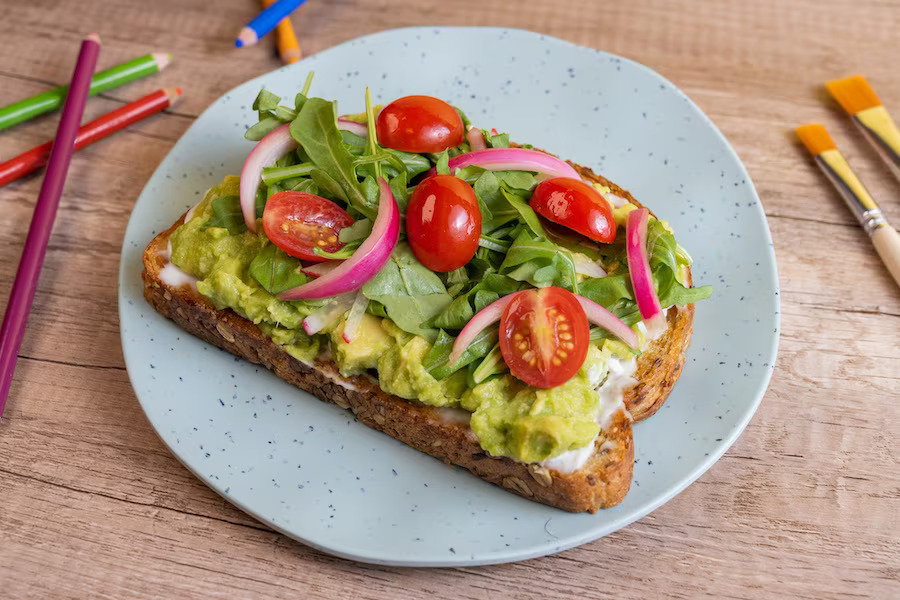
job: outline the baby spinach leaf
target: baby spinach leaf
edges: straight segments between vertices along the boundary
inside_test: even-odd
[[[504,373],[509,370],[504,360],[498,342],[491,350],[476,366],[474,362],[471,364],[476,367],[471,370],[469,386],[473,387],[483,382],[492,376]]]
[[[474,315],[488,304],[501,297],[522,290],[526,285],[509,277],[490,272],[483,275],[481,279],[464,294],[457,297],[439,314],[433,320],[430,325],[444,329],[462,329]]]
[[[626,272],[625,274],[609,276],[602,278],[591,278],[579,285],[579,294],[604,307],[608,308],[618,301],[622,299],[633,301],[633,294],[631,288],[629,276]]]
[[[500,272],[515,280],[528,282],[537,287],[558,286],[577,293],[577,284],[573,259],[569,252],[543,239],[535,238],[528,230],[523,230],[514,241],[500,267]]]
[[[530,206],[516,194],[510,192],[505,188],[501,187],[501,192],[509,204],[518,212],[520,217],[528,226],[534,234],[541,238],[546,239],[547,235],[536,214]]]
[[[277,108],[281,98],[268,90],[264,89],[261,89],[254,101],[251,108],[256,111],[262,112],[275,110]]]
[[[441,380],[447,377],[476,360],[486,355],[497,342],[498,334],[496,327],[488,327],[476,336],[474,340],[455,363],[449,365],[448,361],[455,338],[442,330],[440,330],[432,348],[426,356],[423,362],[425,368],[436,380]]]
[[[319,191],[317,184],[311,179],[303,178],[296,184],[291,187],[291,190],[314,195],[318,195]]]
[[[300,261],[287,255],[273,244],[269,244],[257,255],[249,265],[248,272],[267,292],[274,295],[306,283],[307,277],[300,271],[301,265]]]
[[[391,320],[404,331],[433,340],[437,332],[428,328],[426,324],[450,304],[451,298],[437,274],[424,267],[415,257],[407,244],[401,242],[394,250],[387,264],[368,282],[362,288],[363,294],[369,299],[382,304]]]
[[[303,148],[310,160],[342,191],[339,197],[359,212],[370,218],[374,218],[377,209],[367,203],[366,198],[359,184],[353,164],[353,157],[344,145],[340,131],[337,129],[334,104],[319,98],[309,98],[303,105],[296,119],[291,123],[290,130],[292,136]],[[313,173],[313,178],[319,187],[329,189],[318,180]]]
[[[536,184],[535,177],[530,172],[520,171],[502,171],[497,173],[497,175],[507,187],[516,189],[530,191]]]
[[[213,215],[201,229],[218,228],[224,228],[228,230],[229,234],[234,235],[240,234],[247,230],[240,204],[240,200],[239,196],[223,196],[213,199],[211,204]]]
[[[492,148],[509,148],[509,133],[503,133],[496,135],[492,135],[488,137],[487,142],[488,146]]]

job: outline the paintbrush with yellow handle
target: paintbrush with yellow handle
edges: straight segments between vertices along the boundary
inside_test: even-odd
[[[823,126],[819,124],[808,124],[796,128],[796,133],[808,150],[814,157],[815,161],[840,194],[870,237],[877,251],[895,280],[900,286],[900,234],[888,224],[881,211],[869,192],[855,174]]]
[[[826,88],[833,97],[849,115],[878,153],[891,169],[895,176],[900,180],[900,131],[888,112],[879,99],[874,90],[863,76],[857,75],[848,78],[826,82]]]

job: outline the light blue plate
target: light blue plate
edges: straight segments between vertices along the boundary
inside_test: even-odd
[[[621,58],[529,32],[488,28],[416,28],[389,31],[354,40],[243,84],[213,103],[193,124],[160,165],[138,199],[126,233],[121,262],[119,299],[122,343],[129,375],[145,413],[164,442],[194,474],[231,502],[282,533],[326,552],[367,562],[395,565],[450,566],[500,563],[551,554],[604,536],[647,514],[677,494],[710,467],[736,439],[760,403],[774,366],[779,328],[779,298],[773,249],[764,214],[746,170],[719,131],[681,91],[650,69]],[[237,174],[251,146],[241,135],[256,118],[250,105],[261,86],[293,99],[308,71],[316,71],[311,94],[338,100],[341,112],[361,112],[366,85],[381,104],[403,95],[424,94],[440,97],[462,108],[476,125],[508,132],[515,141],[527,142],[597,170],[627,189],[669,223],[695,258],[694,281],[715,286],[715,296],[697,306],[694,336],[681,379],[659,415],[635,427],[636,465],[632,488],[622,505],[596,514],[571,514],[524,500],[407,447],[356,422],[348,412],[314,399],[265,371],[187,335],[148,306],[142,298],[140,257],[145,245],[226,174]]]

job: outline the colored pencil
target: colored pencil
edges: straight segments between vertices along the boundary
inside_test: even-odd
[[[298,7],[306,1],[304,0],[278,0],[273,4],[264,10],[244,27],[240,31],[235,42],[236,47],[241,47],[254,45],[264,36],[274,29],[282,19],[286,17]]]
[[[164,110],[172,105],[182,94],[180,87],[172,89],[162,89],[137,100],[84,125],[80,128],[74,144],[74,150],[77,151],[127,127],[134,123]],[[45,165],[53,147],[53,141],[49,141],[16,157],[0,164],[0,187],[36,170]]]
[[[171,55],[166,53],[152,53],[96,73],[92,79],[89,95],[93,96],[162,70],[171,62]],[[16,125],[42,114],[56,110],[61,107],[66,96],[68,86],[61,86],[16,103],[0,108],[0,130]]]
[[[900,234],[889,225],[882,212],[869,192],[858,178],[823,126],[819,124],[810,124],[796,128],[796,133],[823,172],[839,193],[870,237],[878,253],[896,282],[900,285]]]
[[[848,114],[892,171],[896,177],[900,180],[900,132],[887,110],[882,104],[874,90],[863,76],[859,75],[826,83],[826,88]]]
[[[302,57],[302,52],[297,39],[293,26],[289,17],[284,17],[278,24],[275,29],[276,35],[276,46],[280,57],[285,64],[291,64],[299,61]],[[263,0],[262,5],[266,8],[272,6],[276,0]]]
[[[99,36],[93,32],[87,36],[82,43],[58,128],[47,171],[43,181],[0,330],[0,415],[6,402],[17,358],[41,269],[72,154],[74,143],[89,92],[93,72],[95,68],[101,45]]]

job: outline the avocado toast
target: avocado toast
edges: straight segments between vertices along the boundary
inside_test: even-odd
[[[628,193],[586,169],[571,165],[572,177],[596,187],[617,227],[619,242],[600,245],[579,234],[550,229],[552,223],[531,209],[539,186],[549,179],[540,163],[458,166],[467,156],[508,146],[505,136],[476,133],[436,151],[402,150],[372,118],[336,119],[334,104],[300,94],[291,110],[263,92],[256,102],[262,119],[249,136],[268,137],[285,125],[292,139],[262,171],[262,185],[254,186],[252,215],[241,200],[248,177],[228,178],[208,192],[205,200],[151,242],[144,254],[145,297],[158,311],[198,337],[273,370],[279,377],[321,398],[353,411],[357,419],[418,449],[526,497],[570,511],[593,511],[620,503],[630,486],[633,457],[631,422],[650,416],[661,406],[680,374],[693,320],[692,301],[708,295],[708,290],[691,288],[687,257],[663,224],[650,218],[649,259],[660,303],[654,336],[647,336],[629,279],[624,234],[628,214],[642,208]],[[522,371],[509,353],[526,341],[501,331],[514,320],[504,311],[499,332],[494,320],[470,334],[492,305],[543,293],[582,298],[603,308],[632,331],[631,346],[592,321],[581,361],[567,360],[568,375],[553,369]],[[428,178],[454,177],[473,190],[481,227],[475,252],[455,268],[427,269],[429,241],[410,226],[416,212],[416,192]],[[344,208],[349,217],[330,230],[321,217],[332,209],[322,204],[313,217],[298,218],[305,231],[315,224],[311,259],[279,238],[278,227],[294,221],[275,210],[287,192],[311,195]],[[394,233],[384,259],[362,283],[348,291],[344,268],[362,253],[369,259],[380,251],[383,200],[403,207],[404,233]],[[343,293],[300,298],[314,281]],[[568,346],[568,330],[558,329],[556,360]],[[525,380],[547,376],[566,379],[528,384]],[[454,252],[438,252],[441,261]],[[458,249],[464,242],[442,247]]]

